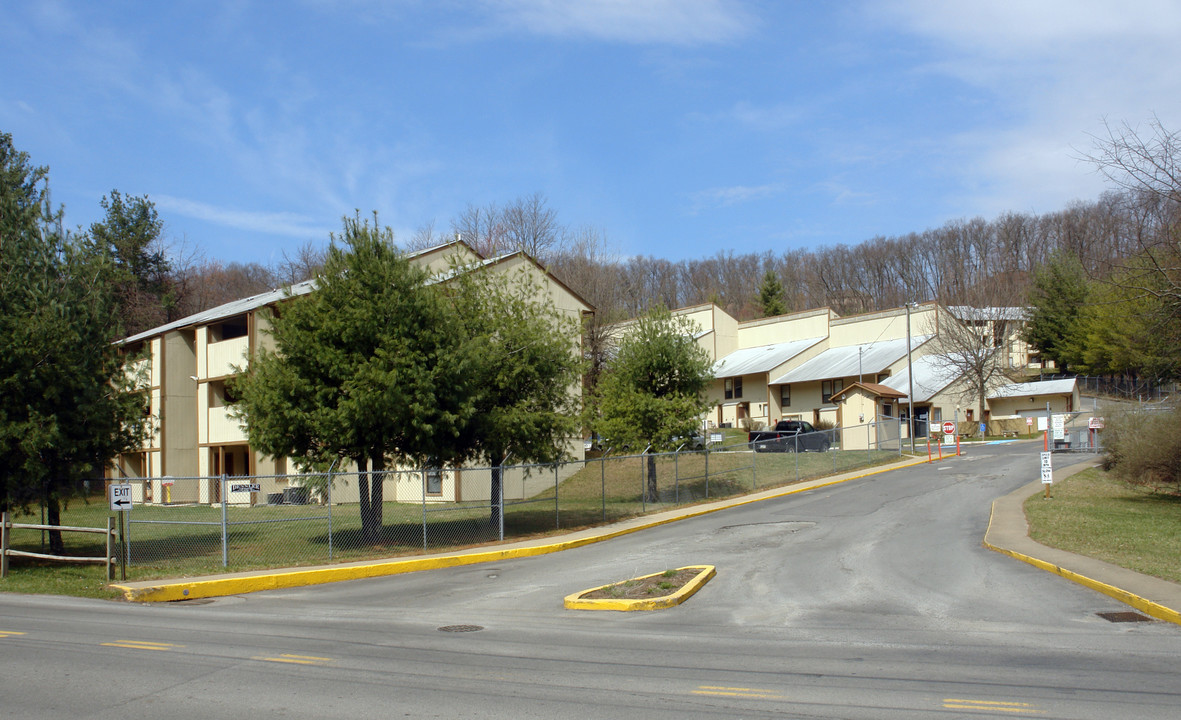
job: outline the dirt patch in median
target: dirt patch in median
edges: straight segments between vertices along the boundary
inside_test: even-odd
[[[672,595],[702,572],[701,568],[685,568],[679,570],[671,569],[658,574],[624,581],[606,586],[580,596],[581,599],[644,599]]]

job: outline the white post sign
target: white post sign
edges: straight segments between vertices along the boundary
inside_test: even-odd
[[[132,496],[132,485],[128,483],[110,484],[109,489],[110,510],[114,511],[130,511],[133,505]]]
[[[1065,440],[1065,426],[1066,416],[1063,414],[1055,414],[1052,418],[1052,439],[1057,440]]]
[[[1052,452],[1041,452],[1041,482],[1046,485],[1052,484]]]

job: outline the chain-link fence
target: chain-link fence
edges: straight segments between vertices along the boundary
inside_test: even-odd
[[[897,418],[884,418],[875,424],[798,435],[764,436],[755,443],[713,444],[699,450],[638,454],[616,453],[555,465],[525,465],[258,476],[130,478],[135,506],[128,516],[126,536],[130,576],[148,577],[324,563],[455,549],[500,540],[535,536],[613,522],[620,519],[812,479],[898,459],[907,443]]]
[[[1050,437],[1048,441],[1053,452],[1067,452],[1098,453],[1104,450],[1102,440],[1103,418],[1095,415],[1093,411],[1055,414],[1051,420]],[[1060,418],[1061,430],[1055,428],[1055,417]]]
[[[1075,379],[1081,395],[1106,397],[1136,402],[1157,402],[1176,395],[1179,386],[1176,382],[1157,379],[1145,379],[1132,377],[1080,376],[1061,374],[1045,374],[1040,377],[1040,380]]]

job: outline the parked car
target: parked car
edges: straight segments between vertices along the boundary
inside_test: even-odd
[[[684,450],[691,450],[689,451],[702,450],[705,448],[705,439],[698,432],[694,432],[687,436],[677,436],[672,438],[671,444],[675,447],[679,446]]]
[[[807,421],[787,420],[780,420],[772,430],[754,431],[749,433],[748,440],[756,452],[785,452],[808,451],[827,452],[832,444],[831,432],[818,430]]]

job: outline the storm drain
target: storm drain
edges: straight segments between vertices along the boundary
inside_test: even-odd
[[[1137,612],[1127,611],[1120,611],[1116,612],[1101,612],[1095,613],[1100,617],[1114,623],[1141,622],[1148,622],[1152,619]]]
[[[477,625],[450,625],[437,628],[439,631],[461,633],[481,631],[485,627]]]

